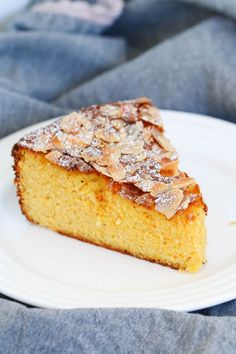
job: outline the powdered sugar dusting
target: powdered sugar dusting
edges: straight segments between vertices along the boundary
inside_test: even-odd
[[[70,114],[59,119],[45,128],[37,129],[20,140],[19,145],[48,155],[44,156],[53,163],[67,169],[77,169],[84,173],[96,170],[115,181],[120,183],[122,187],[118,193],[123,197],[133,200],[138,204],[155,205],[156,209],[170,218],[179,210],[187,208],[189,203],[194,200],[196,195],[185,197],[183,192],[188,186],[188,178],[178,171],[178,156],[172,145],[164,136],[162,123],[158,109],[152,105],[149,99],[145,98],[91,107]],[[184,189],[178,188],[175,181],[185,177]],[[149,193],[155,190],[155,198]]]

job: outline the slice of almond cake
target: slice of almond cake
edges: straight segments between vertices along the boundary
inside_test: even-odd
[[[29,221],[49,228],[62,234],[127,254],[182,270],[193,272],[198,270],[205,261],[206,232],[205,225],[206,206],[203,201],[200,190],[194,179],[178,169],[178,153],[165,136],[159,111],[148,98],[143,97],[135,100],[126,101],[85,108],[60,118],[50,125],[36,130],[22,138],[13,148],[15,179],[21,209]]]

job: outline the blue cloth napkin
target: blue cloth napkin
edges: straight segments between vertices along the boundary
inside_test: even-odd
[[[141,96],[149,96],[158,107],[207,114],[236,122],[236,0],[132,0],[124,2],[122,11],[122,1],[114,0],[120,8],[112,18],[111,14],[101,21],[95,12],[86,17],[81,11],[69,15],[62,11],[44,10],[33,6],[17,16],[0,35],[0,138],[28,125],[54,117],[86,105]],[[100,309],[50,310],[29,308],[3,296],[0,300],[0,354],[17,353],[194,353],[236,353],[236,300],[191,314],[153,309]],[[98,0],[107,10],[111,12],[111,2]],[[91,6],[97,1],[88,1]]]

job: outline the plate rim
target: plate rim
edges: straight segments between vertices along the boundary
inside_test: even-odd
[[[191,116],[195,118],[210,122],[214,124],[221,124],[221,126],[228,126],[236,128],[236,124],[234,123],[210,116],[190,112],[170,110],[161,110],[162,116],[169,114],[181,116],[186,115]],[[196,304],[189,307],[188,305],[184,306],[180,306],[174,310],[181,311],[193,311],[212,306],[216,305],[220,303],[232,300],[236,297],[236,286],[235,288],[235,293],[228,294],[228,296],[224,295],[220,293],[217,298],[216,295],[214,301],[211,300],[205,301],[205,305]],[[38,306],[48,308],[61,308],[63,307],[58,307],[51,304],[48,306],[46,301],[38,299],[34,301],[35,300],[26,295],[20,294],[14,295],[14,291],[8,290],[0,285],[0,291],[5,295],[17,300],[34,306]],[[44,125],[49,123],[55,119],[60,117],[56,117],[51,119],[42,121],[29,126],[23,128],[15,132],[8,135],[0,140],[0,144],[4,144],[13,138],[31,130],[36,129]],[[153,307],[153,305],[131,306],[127,306],[119,305],[114,307],[120,308],[129,307],[143,307],[148,308]],[[112,307],[110,306],[98,306],[101,307]],[[157,309],[162,307],[156,306]],[[0,280],[1,278],[1,271],[0,273]],[[96,306],[90,306],[93,307],[98,307]],[[67,308],[72,308],[70,307],[64,307]],[[232,265],[235,267],[235,264]]]

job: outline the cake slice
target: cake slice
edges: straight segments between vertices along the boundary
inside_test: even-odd
[[[148,98],[143,97],[133,100],[89,107],[62,117],[44,128],[38,129],[22,138],[13,148],[15,179],[21,210],[29,221],[49,228],[64,235],[174,268],[191,272],[197,271],[205,261],[206,230],[205,223],[206,206],[203,201],[200,190],[194,179],[178,169],[178,153],[165,136],[159,111]]]

